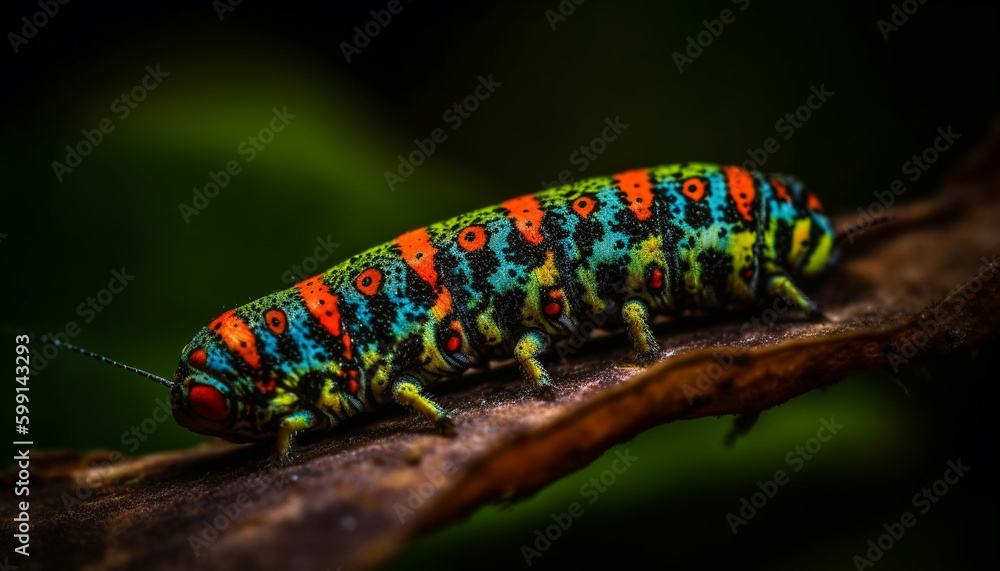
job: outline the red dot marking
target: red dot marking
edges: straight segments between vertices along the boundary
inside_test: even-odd
[[[375,295],[378,291],[381,283],[382,275],[381,271],[377,268],[368,268],[357,277],[355,284],[358,290],[363,294],[369,297]]]
[[[254,382],[255,385],[262,394],[266,394],[274,390],[276,386],[276,380],[270,379],[266,382],[260,379],[259,379]]]
[[[345,331],[343,336],[342,341],[344,345],[344,349],[343,354],[345,358],[350,359],[352,358],[352,342],[348,332]]]
[[[188,363],[196,369],[204,371],[207,367],[207,352],[203,349],[197,349],[190,354],[188,358]]]
[[[771,179],[771,184],[775,189],[778,197],[782,199],[787,202],[791,202],[792,198],[789,193],[785,184],[781,182],[776,179]]]
[[[754,272],[752,269],[747,269],[743,272],[744,277],[747,279],[753,278]]]
[[[447,346],[448,351],[453,352],[457,351],[461,345],[461,339],[456,336],[451,336],[447,341],[446,348]]]
[[[661,269],[657,268],[652,272],[649,282],[649,287],[655,290],[662,288],[664,284],[664,275]]]
[[[224,419],[228,416],[228,406],[226,400],[217,388],[207,385],[198,384],[191,388],[189,395],[189,401],[194,411],[200,416],[208,420],[217,421]]]
[[[458,241],[460,246],[468,252],[476,251],[482,248],[486,243],[486,236],[485,229],[481,226],[470,226],[460,231]]]
[[[551,316],[553,316],[561,312],[561,305],[557,302],[551,302],[546,304],[544,308],[545,313]]]
[[[820,201],[816,195],[810,192],[807,198],[807,206],[809,210],[816,211],[821,211],[823,207]]]
[[[682,193],[693,201],[700,201],[704,196],[706,187],[705,180],[696,177],[687,179],[682,182]]]
[[[359,377],[360,374],[358,370],[353,369],[346,371],[347,383],[347,387],[352,396],[358,392],[360,386]]]
[[[265,321],[272,332],[277,335],[283,334],[286,329],[287,321],[285,313],[280,309],[271,309],[265,313]]]
[[[587,218],[594,208],[596,203],[593,199],[585,198],[579,198],[573,202],[573,208],[575,212],[584,218]]]

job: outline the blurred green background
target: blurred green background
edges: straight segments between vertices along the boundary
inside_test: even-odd
[[[167,6],[70,3],[4,56],[6,108],[1,171],[0,254],[7,282],[0,324],[53,333],[76,321],[80,345],[169,378],[189,337],[222,311],[289,285],[288,273],[314,255],[319,240],[338,244],[319,269],[413,228],[542,187],[566,169],[577,179],[687,159],[740,164],[772,137],[781,147],[762,163],[761,170],[791,172],[805,180],[834,215],[855,212],[902,174],[903,163],[932,144],[938,128],[952,127],[962,137],[907,190],[904,201],[926,196],[982,135],[998,103],[996,4],[927,2],[885,39],[876,22],[893,18],[894,4],[723,2],[552,2],[532,3],[402,2],[402,9],[347,61],[343,49],[387,2],[337,4],[243,2],[218,16],[219,1]],[[668,565],[733,564],[756,569],[844,568],[910,506],[910,497],[943,474],[946,460],[961,456],[974,469],[877,564],[880,569],[951,566],[976,569],[997,529],[996,442],[987,424],[995,400],[996,350],[902,371],[909,398],[885,372],[860,375],[764,414],[755,430],[729,450],[721,443],[732,419],[706,419],[659,427],[622,446],[640,458],[595,503],[531,566],[548,568],[655,561]],[[37,448],[110,449],[139,454],[190,446],[203,440],[171,421],[140,426],[166,394],[161,386],[76,356],[61,354],[32,379],[31,433]],[[484,508],[470,519],[417,542],[391,566],[402,569],[424,564],[507,568],[525,565],[519,549],[581,494],[579,487],[608,468],[614,457],[604,457],[511,509]],[[831,416],[846,426],[734,537],[724,519],[768,477]],[[186,221],[178,209],[232,160],[243,170],[198,214]],[[439,127],[448,137],[392,192],[384,175]],[[107,117],[115,128],[59,181],[52,167]],[[791,135],[775,125],[821,86],[834,94]],[[267,126],[276,107],[296,116],[250,161],[241,144]],[[578,152],[617,116],[628,127],[581,171]],[[81,308],[123,267],[136,278],[96,314]],[[118,100],[157,66],[168,75],[123,117]],[[501,84],[458,125],[446,111],[474,94],[482,76]],[[40,6],[18,2],[4,5],[4,31],[18,34]],[[678,70],[676,60],[700,34],[705,46]],[[735,13],[715,37],[707,29],[725,8]],[[124,434],[139,425],[142,442]]]

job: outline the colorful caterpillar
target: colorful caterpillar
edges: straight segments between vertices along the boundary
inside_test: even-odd
[[[287,289],[226,312],[203,328],[185,348],[171,388],[175,419],[190,430],[239,442],[275,438],[278,458],[286,459],[296,432],[331,428],[347,418],[392,401],[421,411],[439,430],[452,431],[451,416],[424,393],[427,386],[494,358],[514,355],[532,385],[546,398],[553,394],[549,376],[537,357],[555,340],[570,336],[584,316],[615,308],[642,362],[657,358],[660,349],[648,325],[651,313],[675,313],[688,308],[726,308],[749,305],[778,295],[810,315],[819,315],[815,306],[797,287],[792,278],[819,274],[835,259],[833,228],[816,197],[791,176],[767,176],[735,166],[683,163],[595,178],[517,198],[406,233]]]
[[[454,430],[450,415],[423,392],[425,387],[494,358],[515,356],[529,381],[544,398],[554,397],[549,376],[537,357],[554,341],[571,336],[587,315],[613,312],[628,333],[641,363],[655,359],[661,351],[650,329],[651,313],[679,313],[687,309],[725,309],[756,304],[776,295],[813,317],[820,313],[792,279],[817,275],[836,260],[839,240],[818,199],[792,177],[704,163],[681,163],[586,180],[513,199],[404,234],[287,289],[226,312],[196,334],[184,349],[172,382],[62,342],[54,343],[140,374],[170,387],[175,420],[190,430],[240,443],[275,438],[277,460],[287,462],[293,438],[298,432],[331,428],[348,418],[391,401],[415,408],[444,433]]]

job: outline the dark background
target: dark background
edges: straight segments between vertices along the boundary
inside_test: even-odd
[[[347,63],[341,47],[388,2],[314,3],[244,2],[220,18],[208,0],[185,4],[69,2],[15,53],[8,41],[4,53],[5,136],[1,144],[0,258],[6,280],[0,324],[43,332],[59,332],[70,320],[79,324],[78,344],[169,378],[190,335],[224,310],[290,285],[284,275],[313,254],[318,238],[339,244],[319,269],[415,227],[540,188],[566,168],[578,179],[644,166],[690,160],[740,164],[770,136],[780,144],[761,170],[796,173],[836,216],[855,212],[902,174],[904,163],[933,143],[938,128],[951,128],[962,136],[900,199],[908,202],[927,195],[983,134],[1000,101],[996,3],[927,1],[885,40],[876,23],[894,13],[892,3],[786,3],[674,2],[584,2],[552,29],[545,13],[560,3],[402,2],[403,9]],[[960,457],[973,469],[877,563],[878,569],[979,568],[997,534],[996,446],[990,419],[996,399],[997,346],[892,374],[855,375],[827,391],[805,396],[765,414],[754,431],[729,450],[721,444],[731,419],[706,419],[659,427],[622,446],[639,458],[532,567],[652,562],[669,566],[731,565],[759,569],[843,569],[911,505],[909,497],[942,476],[948,460]],[[139,454],[191,445],[204,439],[168,422],[149,421],[164,388],[76,356],[59,355],[32,379],[31,426],[36,448],[110,449]],[[484,508],[469,520],[416,543],[394,565],[520,567],[520,547],[580,496],[580,486],[609,467],[614,457],[605,457],[511,509]],[[734,537],[724,518],[777,469],[789,469],[784,456],[816,433],[820,419],[832,416],[846,426]],[[177,208],[233,159],[243,171],[187,225]],[[116,128],[59,183],[50,165],[107,116]],[[449,137],[392,193],[383,175],[439,126]],[[237,148],[284,106],[297,117],[249,164]],[[156,64],[170,74],[123,120],[109,106]],[[735,20],[679,73],[673,57],[728,7]],[[123,267],[136,278],[89,322],[76,309]],[[581,173],[570,157],[616,117],[629,126]],[[786,140],[774,123],[806,102],[814,85],[835,94]],[[481,75],[502,84],[455,130],[441,114],[472,94]],[[21,18],[40,11],[33,1],[4,4],[3,32],[21,33]],[[144,441],[125,437],[145,420]]]

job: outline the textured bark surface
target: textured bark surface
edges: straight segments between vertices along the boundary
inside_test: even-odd
[[[457,438],[434,435],[423,418],[395,410],[353,423],[334,434],[301,439],[295,464],[278,470],[268,465],[269,446],[214,445],[129,459],[109,466],[106,453],[32,453],[32,565],[39,568],[230,569],[352,569],[371,566],[396,554],[411,539],[468,514],[484,504],[527,495],[594,460],[608,448],[652,426],[680,419],[737,413],[752,414],[839,379],[851,371],[911,363],[931,353],[946,354],[996,334],[1000,315],[1000,264],[991,261],[1000,251],[1000,131],[968,157],[936,199],[892,210],[898,220],[860,233],[837,268],[807,289],[830,319],[813,322],[794,312],[778,312],[773,327],[757,326],[774,319],[768,310],[666,322],[655,328],[666,358],[646,369],[631,364],[628,342],[619,334],[592,340],[562,360],[554,354],[546,361],[558,396],[551,402],[533,398],[515,365],[502,366],[442,387],[437,401],[455,412]],[[0,495],[3,535],[13,534],[14,496]],[[435,489],[421,507],[411,511],[406,501],[423,486]],[[837,221],[841,228],[859,223],[856,214]],[[1,478],[9,490],[15,477],[10,471]]]

